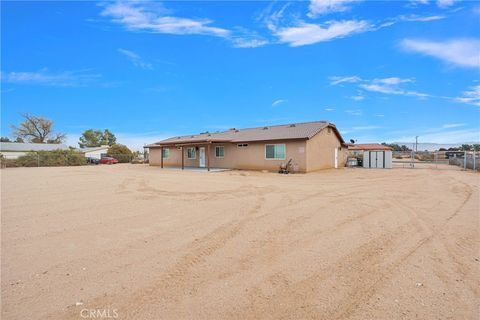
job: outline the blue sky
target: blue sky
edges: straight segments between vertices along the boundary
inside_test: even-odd
[[[116,134],[119,141],[135,149],[168,136],[264,125],[317,120],[327,120],[336,124],[346,139],[355,139],[359,142],[412,141],[417,134],[422,142],[450,143],[480,141],[480,3],[474,2],[445,0],[386,1],[313,0],[300,2],[233,1],[157,2],[140,1],[120,2],[1,2],[1,135],[10,135],[9,125],[20,122],[20,113],[28,112],[53,119],[57,130],[68,133],[68,144],[75,145],[81,132],[90,128],[108,128]]]

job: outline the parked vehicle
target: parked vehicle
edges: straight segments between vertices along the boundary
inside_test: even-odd
[[[119,161],[117,159],[110,157],[102,157],[104,158],[100,159],[99,163],[102,164],[117,164]]]
[[[89,164],[93,164],[98,165],[100,161],[99,159],[90,157],[87,157],[87,163]]]

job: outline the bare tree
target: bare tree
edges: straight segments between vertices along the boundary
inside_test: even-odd
[[[66,135],[63,133],[53,133],[53,121],[45,118],[28,114],[21,114],[24,120],[19,126],[11,125],[13,132],[13,136],[18,139],[24,139],[29,142],[36,143],[56,143],[54,144],[62,143],[66,139]]]

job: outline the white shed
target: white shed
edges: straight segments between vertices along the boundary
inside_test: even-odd
[[[379,168],[388,169],[392,168],[392,148],[381,144],[353,144],[348,146],[349,151],[354,154],[363,154],[363,168]]]
[[[109,147],[108,145],[104,145],[104,146],[97,147],[93,147],[83,148],[79,150],[84,153],[87,158],[101,159],[102,157],[106,156]]]

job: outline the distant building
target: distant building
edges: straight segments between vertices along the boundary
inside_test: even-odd
[[[67,145],[63,144],[55,144],[33,143],[26,143],[4,142],[0,142],[0,154],[6,158],[11,159],[15,159],[28,153],[29,152],[47,151],[62,150],[68,150],[70,149]]]
[[[85,157],[89,158],[100,159],[106,156],[107,156],[107,152],[109,148],[109,146],[107,145],[102,145],[104,146],[96,147],[90,147],[78,149],[79,151],[84,153],[85,155]]]

